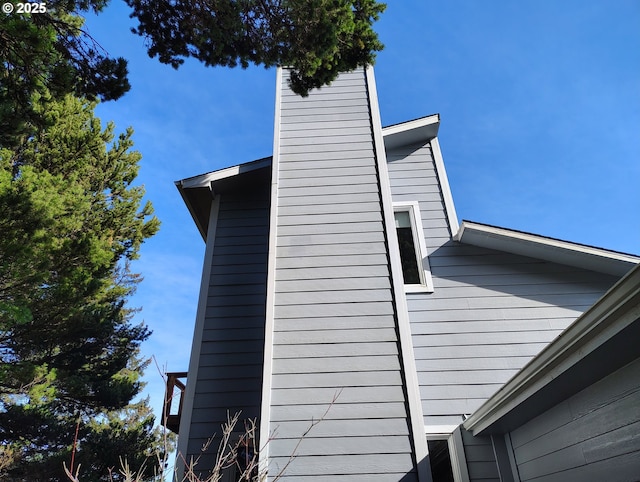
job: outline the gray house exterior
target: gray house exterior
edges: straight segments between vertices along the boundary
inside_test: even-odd
[[[589,480],[583,476],[562,478],[563,467],[549,470],[570,446],[606,443],[607,425],[577,442],[571,439],[590,419],[572,418],[556,406],[582,400],[585,411],[603,410],[600,400],[615,399],[612,406],[625,447],[600,454],[600,459],[613,460],[625,450],[628,471],[607,480],[635,480],[628,475],[640,472],[640,444],[638,432],[639,351],[627,346],[628,354],[607,365],[597,361],[605,352],[596,350],[588,363],[564,366],[571,389],[531,387],[518,401],[496,399],[573,327],[608,324],[595,308],[638,282],[638,271],[619,282],[640,261],[639,257],[468,221],[458,222],[438,141],[439,116],[434,115],[382,128],[372,69],[363,69],[342,75],[331,85],[300,99],[287,88],[285,71],[278,74],[273,156],[176,182],[179,190],[207,246],[193,344],[180,423],[178,452],[187,460],[199,457],[198,471],[206,472],[214,462],[214,455],[200,454],[203,443],[219,430],[229,411],[259,422],[260,461],[270,477],[294,481],[394,481]],[[638,307],[630,303],[627,329],[638,331]],[[540,431],[558,419],[567,432]],[[557,373],[546,364],[539,376],[554,379]],[[536,443],[549,447],[552,438],[557,448],[543,455]],[[566,353],[585,352],[584,346],[570,345]],[[614,353],[622,353],[622,345],[609,344]]]

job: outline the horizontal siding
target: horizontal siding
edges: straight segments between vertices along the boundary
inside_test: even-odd
[[[214,249],[197,378],[187,382],[196,384],[186,458],[200,458],[196,469],[204,474],[214,466],[222,424],[227,421],[227,414],[241,413],[241,419],[259,418],[261,398],[265,311],[268,240],[269,192],[266,184],[262,187],[253,187],[245,192],[220,195],[220,206],[214,242]],[[214,434],[218,434],[207,451],[202,453],[201,448]]]
[[[275,435],[269,443],[270,476],[282,475],[286,480],[416,480],[398,348],[398,339],[369,111],[364,75],[361,71],[342,75],[331,86],[314,92],[307,98],[296,97],[284,87],[282,96],[278,164],[273,353],[270,422]]]
[[[500,482],[500,478],[496,462],[492,443],[490,437],[475,437],[469,432],[463,429],[461,432],[468,472],[470,482]]]
[[[521,256],[461,244],[452,241],[437,173],[430,146],[417,144],[389,150],[387,154],[393,201],[418,201],[434,286],[434,293],[407,293],[407,300],[425,420],[428,425],[443,423],[445,419],[459,422],[461,415],[473,412],[505,382],[602,295],[616,281],[613,277]]]
[[[546,481],[565,480],[598,481],[605,480],[613,482],[637,480],[640,469],[640,358],[556,406],[512,432],[512,443],[521,481],[536,480]]]

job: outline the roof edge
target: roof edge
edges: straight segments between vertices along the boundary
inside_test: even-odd
[[[616,276],[623,276],[640,263],[640,257],[633,255],[558,239],[520,231],[464,220],[453,240],[466,244],[493,249],[567,265],[578,267]]]
[[[599,300],[517,373],[463,423],[464,427],[475,435],[480,434],[560,376],[565,373],[599,347],[635,322],[640,314],[640,266],[637,266],[603,295]]]
[[[175,181],[176,186],[180,189],[196,188],[201,187],[210,187],[212,182],[232,177],[266,167],[270,166],[273,158],[269,156],[260,159],[232,166],[207,173]]]
[[[387,149],[419,142],[428,142],[434,138],[437,137],[440,123],[440,114],[435,114],[381,128],[385,146]]]

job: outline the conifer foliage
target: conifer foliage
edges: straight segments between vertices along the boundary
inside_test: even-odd
[[[148,54],[176,68],[188,57],[194,57],[208,66],[246,67],[251,63],[268,67],[279,65],[291,67],[290,85],[293,91],[305,97],[311,89],[327,85],[343,72],[374,63],[376,52],[384,48],[371,26],[384,10],[385,5],[374,0],[202,0],[195,2],[191,0],[125,0],[133,9],[132,16],[139,20],[139,26],[132,31],[148,39]]]
[[[43,118],[36,112],[33,95],[38,93],[41,104],[48,95],[58,100],[70,93],[92,99],[110,100],[120,98],[130,87],[127,77],[127,62],[122,58],[112,58],[83,27],[84,21],[82,14],[91,11],[98,13],[108,4],[108,0],[49,0],[45,2],[32,4],[30,9],[41,8],[35,13],[19,12],[18,3],[13,0],[6,0],[5,4],[13,4],[13,13],[0,13],[0,145],[6,145],[14,140],[15,133],[25,134],[32,125],[42,126]]]
[[[128,458],[130,463],[141,462],[161,443],[153,428],[153,418],[145,402],[129,405],[142,388],[140,378],[145,364],[138,355],[139,345],[151,334],[145,325],[131,323],[131,311],[124,305],[140,278],[129,269],[129,261],[136,259],[141,243],[157,231],[159,224],[149,203],[143,204],[143,187],[134,186],[140,154],[132,150],[131,129],[117,136],[111,123],[104,130],[93,112],[95,103],[68,96],[59,101],[47,100],[46,109],[38,111],[49,127],[24,138],[15,149],[0,148],[0,447],[0,475],[10,480],[65,480],[62,463],[72,458],[75,427],[79,427],[75,458],[87,467],[119,467],[119,457]],[[92,476],[83,480],[107,480],[108,472],[89,469]]]

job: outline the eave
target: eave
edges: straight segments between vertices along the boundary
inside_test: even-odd
[[[440,118],[439,114],[434,114],[428,116],[384,127],[382,130],[385,148],[390,149],[400,146],[428,142],[437,136],[440,123]]]
[[[272,157],[266,157],[261,159],[233,166],[180,180],[175,183],[202,237],[206,242],[206,237],[211,201],[216,194],[229,189],[236,189],[252,180],[257,171],[265,170],[260,174],[264,177],[266,171],[270,171]],[[437,136],[439,125],[439,114],[432,115],[389,126],[382,129],[384,144],[387,149],[399,146],[431,141]]]
[[[523,368],[464,422],[464,427],[475,435],[495,433],[504,433],[517,427],[634,360],[638,357],[637,342],[640,332],[640,265],[611,288],[607,293]]]
[[[633,267],[640,263],[640,257],[628,254],[542,236],[514,230],[472,222],[464,220],[461,225],[454,239],[462,243],[511,253],[571,266],[578,267],[616,276],[622,276],[629,272]]]
[[[230,191],[257,182],[266,182],[270,176],[271,156],[254,161],[222,169],[174,182],[192,217],[201,235],[206,243],[206,235],[208,227],[209,215],[212,200],[218,194]]]

